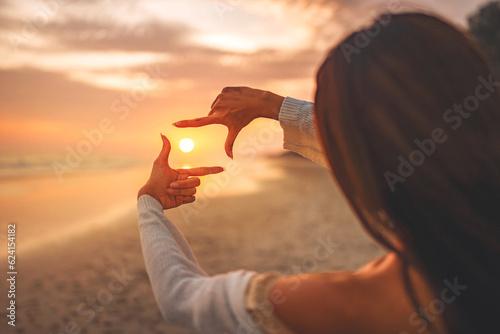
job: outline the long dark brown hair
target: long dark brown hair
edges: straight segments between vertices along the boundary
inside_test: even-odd
[[[384,14],[369,28],[352,34],[330,52],[317,74],[316,113],[321,140],[336,180],[363,224],[377,241],[399,254],[403,262],[420,271],[438,298],[448,282],[468,287],[445,310],[442,316],[449,333],[498,333],[497,319],[500,314],[500,89],[482,52],[466,34],[443,20],[427,14],[410,13],[396,15]],[[408,292],[417,307],[418,303],[408,278],[404,274]],[[394,236],[404,244],[404,252],[394,246]]]

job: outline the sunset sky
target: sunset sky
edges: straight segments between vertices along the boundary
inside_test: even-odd
[[[75,149],[89,134],[94,134],[94,143],[89,156],[108,156],[148,158],[159,149],[159,132],[165,133],[174,143],[185,137],[193,138],[196,147],[191,154],[204,157],[203,162],[216,164],[224,158],[223,144],[227,129],[222,126],[211,126],[204,129],[175,129],[170,124],[177,120],[205,115],[212,101],[224,86],[242,85],[271,90],[279,94],[310,100],[314,90],[314,74],[327,50],[347,32],[388,6],[387,2],[353,0],[309,1],[263,0],[251,1],[241,0],[221,1],[199,0],[95,0],[91,1],[71,0],[0,0],[0,55],[0,152],[2,156],[43,155],[63,157],[69,149]],[[485,1],[480,0],[409,1],[417,8],[431,8],[456,23],[465,25],[467,16]],[[259,133],[259,126],[254,125],[239,137],[240,144]],[[276,135],[270,147],[280,147],[280,136]],[[93,130],[101,126],[106,130],[99,135]],[[176,154],[179,163],[189,158]],[[269,126],[264,121],[260,126]]]

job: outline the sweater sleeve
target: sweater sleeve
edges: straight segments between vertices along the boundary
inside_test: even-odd
[[[328,168],[328,163],[321,145],[317,128],[314,119],[314,103],[298,100],[290,97],[286,97],[281,107],[279,117],[280,124],[284,131],[284,148],[299,154]]]
[[[187,242],[175,225],[164,215],[161,204],[155,199],[147,195],[143,195],[138,199],[139,226],[141,241],[146,267],[155,297],[162,315],[170,324],[201,333],[246,333],[261,334],[257,324],[253,322],[245,307],[245,292],[250,281],[256,272],[241,270],[209,277],[199,266]]]

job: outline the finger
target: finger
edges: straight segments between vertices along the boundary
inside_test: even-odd
[[[171,149],[171,145],[168,139],[162,133],[161,136],[163,144],[162,149],[159,155],[156,160],[158,162],[162,164],[164,164],[168,166],[168,160]]]
[[[224,87],[221,92],[222,93],[238,92],[240,89],[240,87]]]
[[[170,195],[181,196],[191,196],[196,194],[196,188],[178,189],[168,188],[166,192]]]
[[[176,198],[176,202],[177,206],[184,204],[191,203],[195,201],[195,196],[177,196]]]
[[[192,177],[186,180],[180,180],[173,182],[170,186],[170,188],[176,188],[181,189],[197,187],[201,184],[200,179],[197,177]]]
[[[201,176],[220,173],[224,171],[224,167],[196,167],[198,168],[183,169],[183,171],[187,172],[190,176]]]
[[[184,173],[185,169],[181,169],[179,170],[178,168],[177,172],[179,173],[177,177],[177,181],[180,181],[188,179],[189,175],[189,174],[185,172]]]
[[[229,131],[226,139],[225,146],[225,150],[227,155],[232,159],[233,159],[233,148],[234,142],[236,138],[240,131],[241,130],[235,130],[231,128],[229,128]]]
[[[220,100],[221,94],[219,94],[216,98],[211,105],[211,109],[213,109],[214,105]],[[210,116],[210,113],[209,114]]]
[[[199,127],[213,124],[217,124],[217,119],[212,117],[206,116],[207,117],[203,117],[187,120],[183,120],[173,123],[173,125],[179,128],[194,127]]]

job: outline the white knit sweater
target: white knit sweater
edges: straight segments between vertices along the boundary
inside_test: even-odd
[[[138,199],[139,225],[142,246],[146,267],[157,303],[164,318],[171,324],[202,333],[226,334],[235,333],[262,333],[258,325],[252,321],[249,313],[245,307],[245,292],[250,281],[257,273],[250,271],[241,270],[209,277],[199,266],[187,242],[175,225],[164,215],[162,205],[152,197],[145,195]],[[284,148],[289,149],[325,166],[326,164],[314,125],[313,104],[287,97],[284,101],[280,111],[279,119],[284,131]]]

